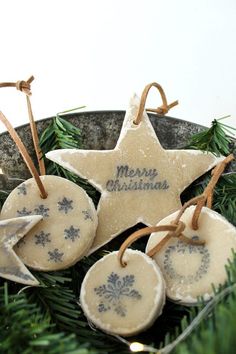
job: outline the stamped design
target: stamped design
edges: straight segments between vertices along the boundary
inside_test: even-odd
[[[95,288],[94,289],[95,293],[101,298],[101,300],[98,306],[98,310],[100,313],[109,311],[109,310],[117,312],[115,313],[121,317],[125,317],[127,313],[127,309],[122,301],[126,296],[135,300],[139,300],[143,297],[137,290],[131,289],[135,283],[135,275],[127,275],[121,278],[117,273],[112,272],[107,278],[107,283]]]
[[[17,210],[17,216],[27,216],[32,214],[32,212],[31,211],[26,209],[26,207],[24,207],[20,210]]]
[[[34,210],[34,213],[37,215],[42,215],[44,217],[49,217],[49,214],[48,213],[50,209],[46,207],[42,204],[38,205]]]
[[[109,192],[118,192],[137,191],[141,191],[145,190],[146,191],[165,190],[169,189],[169,184],[167,180],[160,179],[159,173],[156,168],[150,168],[132,167],[128,165],[117,165],[116,170],[115,179],[111,179],[107,180],[106,185],[106,190]]]
[[[65,239],[68,239],[72,241],[73,243],[75,240],[75,239],[80,237],[80,229],[78,228],[74,228],[74,227],[72,224],[69,229],[65,229],[64,232]]]
[[[200,280],[207,272],[209,267],[210,261],[210,254],[208,250],[205,245],[195,245],[187,244],[179,240],[176,245],[172,245],[167,248],[165,252],[164,259],[164,268],[168,276],[172,279],[178,280],[185,284],[192,284]],[[200,265],[195,274],[189,275],[188,276],[182,275],[176,272],[173,265],[172,261],[172,257],[173,253],[186,254],[195,254],[197,253],[201,255]],[[193,236],[192,239],[197,240],[200,238],[197,236]]]
[[[13,267],[0,267],[0,273],[9,275],[13,275],[22,279],[27,280],[34,280],[34,279],[31,275],[23,273],[18,267],[11,266]]]
[[[50,235],[50,233],[46,233],[43,231],[42,231],[38,234],[37,234],[34,236],[36,240],[35,243],[37,245],[42,245],[40,246],[45,247],[46,243],[50,243],[51,241],[49,237]]]
[[[17,187],[17,192],[18,190],[17,194],[19,195],[22,194],[23,195],[27,195],[27,189],[25,184],[21,184],[21,185]]]
[[[83,210],[82,212],[84,216],[84,220],[89,220],[93,221],[92,214],[91,216],[91,211],[89,210]]]
[[[48,253],[49,257],[48,261],[51,261],[56,263],[61,262],[62,262],[62,258],[64,254],[63,251],[61,254],[57,248],[52,251],[49,251]]]
[[[71,210],[73,210],[73,205],[72,207],[73,201],[74,200],[71,200],[65,197],[64,196],[62,200],[58,202],[58,210],[65,213],[66,214]]]

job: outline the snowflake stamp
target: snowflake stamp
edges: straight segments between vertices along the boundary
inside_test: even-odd
[[[78,228],[74,228],[72,224],[69,229],[65,229],[64,232],[65,239],[70,239],[73,243],[75,240],[75,239],[80,237],[80,229]]]
[[[25,216],[30,215],[33,213],[31,211],[26,209],[26,207],[23,207],[22,210],[17,210],[17,216]]]
[[[51,261],[56,263],[61,262],[62,262],[62,258],[64,254],[63,251],[61,254],[57,248],[52,251],[49,251],[48,253],[49,257],[48,261]]]
[[[141,300],[142,296],[136,289],[130,289],[134,286],[135,280],[135,275],[127,275],[121,278],[118,274],[112,272],[107,278],[107,284],[104,284],[98,287],[94,288],[95,293],[102,299],[98,306],[98,310],[100,313],[112,310],[116,312],[116,314],[122,317],[125,317],[127,312],[127,308],[121,300],[128,297],[137,300]]]
[[[209,267],[210,261],[210,254],[207,248],[203,245],[195,245],[187,244],[179,240],[176,245],[172,245],[167,248],[165,252],[164,261],[164,268],[168,276],[172,279],[176,279],[185,284],[192,284],[200,280],[207,272]],[[196,273],[186,276],[178,273],[174,268],[172,260],[172,253],[187,254],[197,254],[197,253],[201,255],[200,264],[199,268],[196,271]],[[192,239],[197,240],[200,238],[197,236],[193,236]]]
[[[17,192],[18,195],[22,194],[23,195],[27,195],[27,191],[26,186],[25,184],[21,184],[21,185],[17,187],[18,193]]]
[[[38,234],[37,234],[34,236],[36,240],[35,243],[37,245],[42,245],[40,246],[45,247],[46,243],[50,243],[51,241],[49,237],[50,235],[50,233],[46,233],[43,231],[42,231]]]
[[[64,196],[62,200],[58,202],[58,210],[65,213],[66,214],[71,210],[73,210],[73,205],[72,207],[73,201],[74,200],[71,200],[65,197]]]
[[[84,215],[84,220],[89,220],[93,221],[92,214],[91,216],[91,211],[89,210],[83,210],[82,212]]]
[[[48,213],[50,209],[46,207],[42,204],[38,205],[34,210],[34,213],[37,215],[42,215],[44,217],[49,217],[49,214]]]

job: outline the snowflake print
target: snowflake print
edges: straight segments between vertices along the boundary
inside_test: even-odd
[[[90,210],[85,210],[81,212],[84,214],[84,220],[89,220],[93,221],[93,220]]]
[[[65,213],[66,214],[67,214],[69,210],[73,210],[73,205],[72,207],[73,200],[68,199],[65,197],[60,201],[58,203],[58,210]]]
[[[65,239],[70,239],[73,243],[75,240],[75,239],[80,237],[80,229],[78,228],[74,228],[72,224],[69,229],[65,229],[64,232]]]
[[[40,246],[45,247],[46,243],[50,243],[52,241],[49,238],[50,233],[46,233],[43,231],[42,231],[38,234],[37,234],[34,236],[36,240],[35,243],[37,245],[42,245]]]
[[[57,248],[52,251],[49,251],[48,253],[49,257],[48,261],[54,261],[55,263],[62,262],[62,258],[64,254],[65,253],[60,253],[58,249]]]
[[[35,214],[40,215],[42,215],[44,217],[49,217],[49,214],[48,213],[50,209],[46,207],[42,204],[40,205],[38,205],[34,210]]]
[[[140,300],[142,297],[140,293],[135,289],[131,289],[135,282],[135,275],[127,275],[121,278],[118,274],[112,272],[107,279],[107,284],[104,284],[98,287],[94,288],[95,294],[101,297],[101,301],[98,306],[98,312],[105,312],[109,310],[114,310],[119,316],[124,317],[126,316],[127,310],[125,306],[122,302],[122,298],[127,297],[137,300]]]
[[[26,186],[25,184],[21,184],[21,185],[17,187],[18,193],[18,195],[22,194],[23,195],[27,195],[27,191]]]
[[[24,208],[21,210],[17,210],[17,215],[20,216],[25,216],[30,215],[33,213],[31,211],[26,209],[26,207],[22,207]]]

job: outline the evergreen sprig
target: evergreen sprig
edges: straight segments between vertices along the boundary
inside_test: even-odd
[[[60,116],[66,112],[71,112],[72,110],[59,113],[53,118],[51,122],[41,135],[40,140],[40,146],[44,157],[47,152],[58,149],[82,149],[81,137],[81,133],[80,129],[76,127],[68,121]],[[46,167],[47,174],[60,176],[69,180],[77,184],[83,188],[93,200],[97,205],[99,194],[87,181],[83,179],[71,172],[65,169],[56,163],[44,158]]]
[[[221,155],[226,155],[230,154],[230,144],[233,139],[226,135],[228,133],[232,134],[236,129],[227,125],[221,122],[222,120],[227,118],[230,116],[226,116],[221,118],[213,120],[210,128],[196,134],[191,137],[189,142],[186,148],[193,149],[201,150],[206,152],[210,152],[218,156]]]
[[[53,333],[54,326],[50,322],[49,318],[34,304],[30,304],[24,293],[9,295],[8,292],[8,283],[5,281],[4,286],[0,287],[0,312],[1,316],[0,327],[0,354],[42,354],[46,353],[55,354],[95,354],[95,352],[86,348],[79,344],[74,334],[67,335],[62,332]]]

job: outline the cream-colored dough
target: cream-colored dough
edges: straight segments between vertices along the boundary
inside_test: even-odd
[[[14,246],[38,223],[42,218],[42,216],[37,215],[33,216],[27,216],[0,221],[0,277],[14,281],[20,283],[28,285],[40,285],[36,278],[32,275],[24,265],[22,261],[17,256],[13,249]]]
[[[195,206],[190,206],[184,213],[181,220],[187,225],[183,233],[189,238],[198,238],[205,241],[205,246],[189,245],[173,238],[153,257],[162,270],[167,286],[167,296],[171,299],[186,304],[193,304],[197,302],[197,297],[201,296],[207,301],[213,295],[212,284],[216,287],[225,283],[227,276],[225,266],[233,257],[232,249],[236,250],[236,228],[219,214],[207,208],[203,207],[199,220],[199,229],[195,231],[191,229],[191,222]],[[153,248],[156,244],[160,242],[167,233],[165,232],[158,232],[151,235],[147,243],[146,252]],[[158,225],[170,224],[175,218],[178,213],[174,213],[161,221]]]
[[[180,194],[194,180],[221,161],[221,158],[217,158],[213,155],[194,150],[164,150],[160,144],[158,139],[145,111],[141,122],[138,126],[133,124],[139,105],[140,101],[135,95],[131,100],[129,109],[126,114],[120,136],[115,149],[102,151],[92,150],[61,149],[50,152],[46,155],[49,159],[80,176],[87,179],[96,188],[102,193],[98,207],[98,227],[95,240],[89,254],[105,244],[117,235],[139,222],[149,225],[154,225],[164,217],[177,210],[181,207]]]
[[[109,333],[130,336],[146,329],[150,326],[161,313],[165,302],[165,283],[159,268],[153,260],[142,252],[128,249],[125,253],[124,259],[127,263],[126,267],[122,268],[118,260],[118,252],[113,252],[104,257],[93,265],[87,273],[82,284],[80,296],[80,302],[86,316],[90,320],[99,328]]]
[[[60,177],[47,175],[40,177],[48,194],[46,200],[40,197],[39,191],[34,179],[30,179],[24,182],[12,191],[3,206],[0,218],[4,219],[18,216],[38,214],[43,216],[43,221],[27,234],[27,236],[15,247],[15,251],[26,265],[38,270],[48,271],[53,270],[64,269],[74,264],[86,254],[94,239],[97,225],[97,218],[96,211],[92,202],[83,189],[72,182]]]

